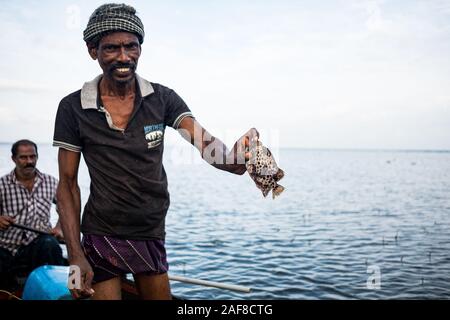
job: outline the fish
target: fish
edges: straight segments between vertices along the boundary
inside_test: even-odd
[[[266,147],[258,140],[258,141],[251,146],[248,150],[250,153],[250,157],[246,164],[247,171],[257,187],[261,190],[264,197],[267,197],[270,191],[272,191],[272,198],[275,199],[275,197],[280,195],[285,189],[285,188],[277,183],[283,178],[285,174],[283,170],[279,168],[270,150]]]

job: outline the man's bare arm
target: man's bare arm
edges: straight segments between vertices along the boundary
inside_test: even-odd
[[[236,142],[231,150],[228,150],[225,144],[219,139],[213,136],[193,118],[188,117],[182,120],[178,128],[179,133],[189,142],[198,149],[203,159],[210,164],[218,169],[241,175],[246,172],[245,162],[249,160],[250,154],[246,150],[249,146],[259,138],[259,134],[256,129],[252,128],[240,138]]]
[[[81,205],[80,192],[77,180],[80,157],[80,153],[70,151],[60,148],[58,156],[59,170],[59,182],[57,191],[57,195],[59,222],[61,226],[66,240],[69,259],[75,256],[84,255],[81,247],[80,232],[80,217]]]
[[[81,288],[71,290],[72,294],[75,298],[87,297],[93,294],[91,283],[93,276],[92,269],[87,261],[81,246],[80,233],[80,221],[81,205],[80,192],[77,180],[78,176],[78,170],[80,159],[80,153],[65,150],[60,147],[58,156],[59,170],[59,182],[57,191],[58,211],[61,225],[67,247],[69,263],[80,267],[81,277]]]

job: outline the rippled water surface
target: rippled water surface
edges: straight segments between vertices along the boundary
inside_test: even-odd
[[[276,156],[287,175],[280,183],[287,189],[277,200],[265,199],[247,175],[235,176],[200,163],[196,154],[192,155],[193,163],[180,163],[177,152],[167,148],[165,158],[172,204],[167,217],[167,248],[171,274],[252,287],[252,292],[248,294],[171,282],[175,294],[190,299],[407,299],[450,298],[450,153],[440,152],[348,151],[281,149]],[[50,146],[41,146],[39,166],[42,170],[57,175],[56,152]],[[0,174],[8,173],[12,165],[9,159],[9,145],[1,145]],[[79,173],[83,202],[88,198],[89,178],[84,167]],[[370,280],[377,274],[372,270],[380,270],[380,289],[370,289]]]

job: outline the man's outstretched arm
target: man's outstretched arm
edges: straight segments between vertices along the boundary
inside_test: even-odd
[[[246,172],[245,162],[249,160],[250,153],[245,151],[253,144],[259,139],[259,132],[254,128],[251,129],[240,138],[236,142],[231,150],[229,150],[224,143],[217,138],[211,135],[206,129],[202,127],[198,121],[191,117],[187,117],[180,122],[178,129],[179,133],[189,142],[198,149],[203,159],[210,164],[218,169],[241,175]]]

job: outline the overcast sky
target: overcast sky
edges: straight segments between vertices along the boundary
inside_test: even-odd
[[[145,26],[146,36],[137,73],[149,80],[166,85],[179,93],[202,124],[211,132],[230,144],[253,125],[261,131],[263,141],[283,147],[340,148],[450,149],[450,0],[360,1],[346,0],[312,1],[205,1],[129,1],[137,10]],[[83,83],[95,77],[101,71],[96,61],[90,59],[81,37],[90,13],[104,1],[2,1],[0,15],[0,47],[0,141],[7,142],[26,137],[41,142],[51,143],[56,109],[61,98],[81,88]]]

